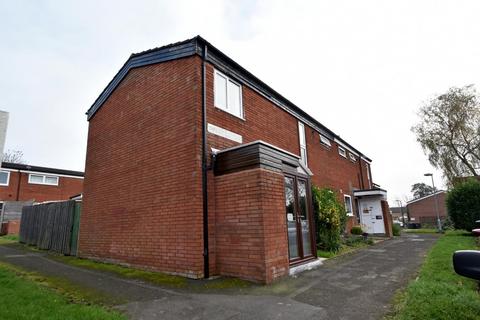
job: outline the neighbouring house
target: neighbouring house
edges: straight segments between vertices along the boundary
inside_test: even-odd
[[[333,188],[345,204],[349,217],[348,227],[361,223],[372,233],[391,235],[391,221],[385,191],[372,183],[371,160],[360,151],[243,68],[201,37],[195,38],[132,55],[87,112],[89,128],[84,190],[79,242],[79,256],[116,262],[196,278],[225,275],[266,283],[293,272],[300,266],[317,260],[311,198],[311,185]]]
[[[40,202],[51,201],[68,200],[70,197],[83,191],[83,172],[35,166],[13,163],[2,162],[0,170],[0,208],[2,209],[0,217],[1,233],[5,234],[18,233],[22,206]]]
[[[29,201],[38,202],[62,200],[67,200],[72,196],[83,192],[83,172],[52,168],[13,163],[2,162],[0,172],[0,202],[7,201]]]
[[[446,199],[446,191],[440,190],[433,194],[416,199],[407,202],[407,209],[409,218],[409,222],[422,224],[422,226],[435,226],[437,222],[436,206],[435,201],[438,205],[438,213],[441,221],[445,220],[447,216]]]
[[[407,208],[403,206],[401,207],[390,207],[391,214],[394,221],[402,222],[403,224],[403,220],[404,218],[406,223],[408,220],[407,212]]]

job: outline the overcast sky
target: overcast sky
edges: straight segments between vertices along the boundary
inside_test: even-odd
[[[29,164],[77,170],[83,170],[84,166],[88,125],[85,112],[132,53],[186,39],[199,34],[372,159],[373,180],[389,191],[390,206],[396,205],[393,200],[410,197],[410,186],[416,182],[431,182],[422,175],[432,170],[440,184],[440,173],[432,169],[410,129],[417,120],[416,112],[425,100],[454,86],[480,83],[480,1],[472,1],[227,1],[19,1],[0,0],[0,109],[11,113],[5,148],[21,150]]]

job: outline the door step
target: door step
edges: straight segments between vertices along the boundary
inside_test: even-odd
[[[327,260],[327,258],[318,258],[314,260],[312,260],[289,268],[289,275],[292,276],[296,275],[305,271],[314,269],[322,265],[324,260]]]

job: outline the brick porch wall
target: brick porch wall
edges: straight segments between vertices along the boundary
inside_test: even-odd
[[[215,177],[215,192],[216,214],[215,222],[216,256],[216,269],[218,274],[238,277],[265,283],[269,283],[282,276],[288,274],[288,242],[285,218],[284,181],[283,174],[269,171],[258,168]]]

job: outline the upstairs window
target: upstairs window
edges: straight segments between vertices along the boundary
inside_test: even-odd
[[[329,139],[321,134],[320,135],[320,140],[321,144],[327,146],[327,147],[331,147],[331,143]]]
[[[356,162],[357,160],[356,156],[354,154],[350,153],[349,152],[349,157],[351,161]]]
[[[214,103],[216,107],[225,111],[240,118],[243,118],[242,93],[241,87],[242,86],[225,75],[216,70],[215,69],[214,76]]]
[[[306,165],[304,166],[307,166],[307,149],[306,145],[305,128],[304,124],[302,122],[298,122],[299,137],[300,151],[300,155],[302,163]]]
[[[1,172],[0,170],[0,186],[8,186],[9,184],[10,173],[11,172],[2,170]]]
[[[59,177],[58,176],[54,176],[38,174],[29,174],[29,177],[28,182],[31,184],[36,184],[49,185],[58,186]]]
[[[345,158],[347,158],[347,156],[346,149],[340,146],[338,146],[338,151],[339,155]]]
[[[351,196],[347,195],[344,195],[345,207],[347,215],[353,216],[353,210]]]

